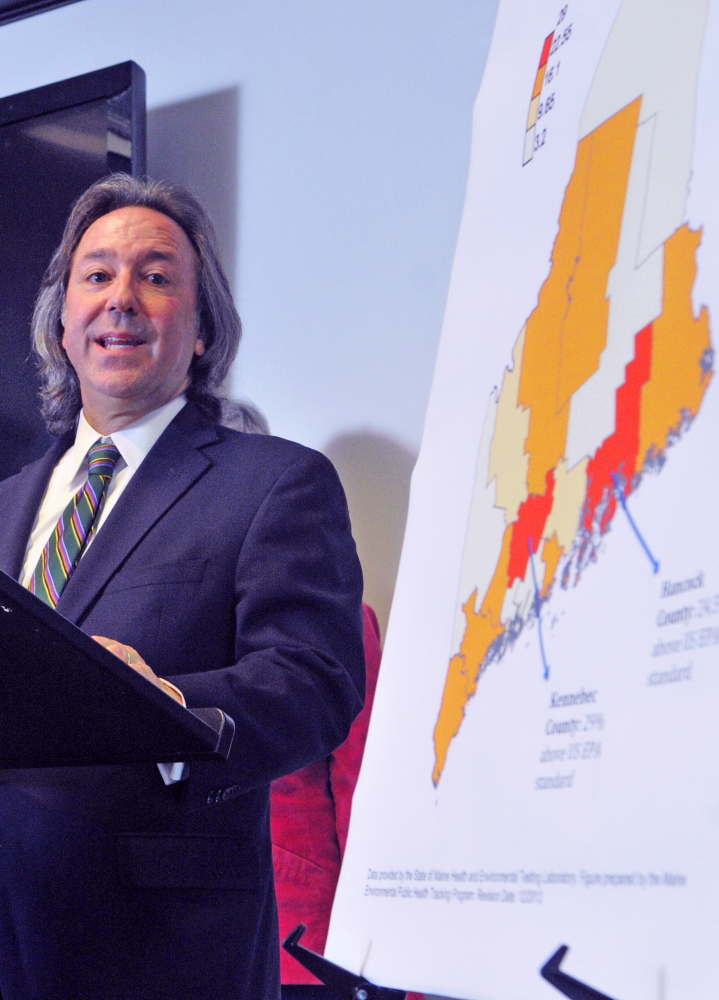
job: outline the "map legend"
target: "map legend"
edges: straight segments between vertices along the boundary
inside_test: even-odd
[[[535,138],[541,92],[543,87],[547,64],[550,54],[554,37],[554,31],[544,41],[531,99],[525,136],[523,165],[527,164],[533,157],[535,149]]]

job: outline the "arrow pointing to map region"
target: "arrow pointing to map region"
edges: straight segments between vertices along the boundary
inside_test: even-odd
[[[530,557],[530,562],[535,592],[535,603],[537,618],[540,649],[544,671],[544,680],[549,679],[549,668],[544,649],[541,618],[541,602],[534,562],[534,549],[531,535],[528,539]]]
[[[654,557],[631,515],[627,506],[624,491],[616,472],[611,472],[612,478],[615,484],[616,492],[617,496],[631,526],[636,536],[648,557],[653,567],[653,572],[658,573],[660,566],[659,562]]]

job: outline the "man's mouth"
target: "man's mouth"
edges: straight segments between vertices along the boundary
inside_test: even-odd
[[[105,349],[110,350],[133,348],[143,345],[146,341],[140,336],[129,334],[112,334],[104,336],[96,337],[95,342]]]

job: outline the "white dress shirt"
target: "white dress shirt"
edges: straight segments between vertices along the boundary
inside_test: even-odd
[[[28,587],[43,550],[66,506],[84,484],[88,476],[88,451],[99,440],[111,440],[92,428],[81,410],[74,443],[58,462],[51,477],[28,542],[21,581],[24,587]],[[91,538],[83,552],[92,544],[92,539],[102,527],[112,509],[144,459],[169,424],[185,405],[185,396],[180,396],[111,435],[111,439],[120,453],[106,496],[104,506]]]
[[[92,428],[81,410],[74,443],[62,457],[55,467],[39,510],[27,545],[21,580],[22,585],[28,588],[42,552],[66,506],[88,479],[88,451],[98,441],[112,441],[120,453],[107,492],[103,509],[92,536],[83,550],[82,557],[142,462],[169,424],[185,405],[187,399],[182,395],[109,436],[104,436]],[[187,764],[179,763],[157,764],[166,785],[187,777]]]

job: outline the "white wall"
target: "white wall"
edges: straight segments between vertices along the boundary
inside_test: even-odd
[[[214,210],[245,328],[245,340],[233,376],[233,393],[251,398],[268,415],[273,431],[325,451],[335,460],[346,486],[367,581],[367,596],[386,620],[404,523],[409,477],[419,444],[466,181],[472,108],[482,74],[494,21],[497,0],[85,0],[0,28],[0,97],[129,59],[137,61],[147,73],[150,169],[194,185]]]

